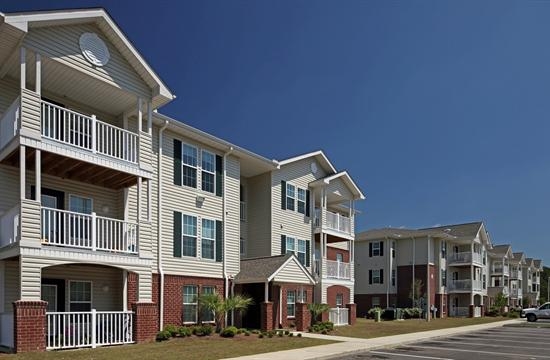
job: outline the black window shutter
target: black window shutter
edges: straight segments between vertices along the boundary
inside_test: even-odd
[[[285,181],[281,181],[281,208],[284,210],[286,210],[286,183]]]
[[[180,140],[174,139],[174,184],[177,185],[182,185],[182,144]]]
[[[219,196],[223,196],[223,183],[224,179],[223,178],[223,158],[222,156],[216,155],[216,195]]]
[[[182,257],[182,214],[178,212],[174,212],[174,235],[173,252],[173,256],[176,257]]]
[[[379,273],[380,275],[380,284],[383,284],[384,282],[383,268],[382,270],[381,268]]]
[[[380,256],[384,256],[384,243],[382,240],[380,243]]]
[[[310,240],[306,240],[306,262],[305,266],[308,267],[310,266],[310,260],[311,252],[310,245],[311,247],[311,242]]]
[[[372,257],[372,247],[373,249],[372,243],[369,242],[369,257]]]
[[[372,284],[372,270],[369,270],[369,284]]]
[[[216,221],[216,262],[222,262],[223,258],[223,225],[222,221]]]
[[[281,235],[281,254],[286,254],[286,237],[285,235]]]
[[[306,190],[306,214],[304,214],[308,217],[310,217],[310,190]]]

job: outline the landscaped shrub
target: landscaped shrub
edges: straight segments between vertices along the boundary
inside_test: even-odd
[[[375,307],[370,309],[369,309],[367,313],[367,317],[371,319],[374,319],[377,311],[383,312],[381,311],[383,310],[379,307]]]
[[[169,333],[171,337],[176,337],[174,336],[178,335],[178,330],[179,330],[177,326],[175,325],[169,324],[164,327],[164,331],[170,332]]]
[[[192,335],[193,331],[192,327],[182,326],[178,328],[178,332],[179,336],[184,337],[188,337]]]
[[[422,313],[422,310],[419,308],[414,307],[412,308],[406,308],[402,309],[403,318],[408,319],[416,318],[420,318]]]
[[[258,330],[252,330],[251,333],[254,334],[260,334],[260,331]]]
[[[511,312],[508,312],[507,316],[510,318],[519,318],[520,316],[518,312],[514,311],[509,311]]]
[[[289,330],[285,330],[285,335],[289,335],[290,333],[290,331]]]
[[[233,326],[228,326],[230,327],[227,327],[220,332],[220,336],[225,337],[233,337],[238,333],[238,329],[237,328]]]
[[[324,322],[319,322],[308,328],[310,332],[326,334],[334,329],[334,325],[332,322],[328,321]]]
[[[258,338],[261,338],[259,339],[264,338],[264,334],[260,333],[258,336]]]
[[[203,325],[201,326],[195,326],[193,330],[193,334],[197,336],[208,336],[212,334],[214,329],[211,325]]]
[[[169,331],[165,330],[158,332],[156,336],[156,340],[159,341],[163,341],[167,340],[171,338],[171,334]]]
[[[278,332],[278,336],[281,337],[285,336],[284,335],[284,332],[280,331],[282,332]]]
[[[250,336],[251,334],[251,332],[246,330],[245,329],[244,335],[246,336]]]
[[[302,337],[302,335],[303,334],[299,333],[298,332],[297,337]],[[293,332],[292,334],[291,332],[289,336],[293,336]]]

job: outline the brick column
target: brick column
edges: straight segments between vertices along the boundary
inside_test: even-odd
[[[261,330],[268,331],[274,330],[273,329],[273,303],[271,302],[262,302],[261,305]]]
[[[305,331],[311,324],[311,312],[309,311],[306,303],[296,303],[296,309],[295,320],[296,330],[299,331]]]
[[[474,317],[474,311],[475,305],[469,305],[469,317],[472,318]]]
[[[346,304],[346,308],[350,311],[348,312],[349,318],[349,323],[350,325],[354,325],[356,322],[356,304],[354,303],[349,303],[351,304]]]
[[[19,353],[23,352],[40,351],[45,351],[46,347],[46,312],[47,302],[43,301],[26,301],[21,300],[13,302],[14,314],[14,325],[13,329],[14,333],[14,344],[15,352]]]
[[[484,310],[485,312],[485,307],[484,305],[480,305],[481,313],[481,317],[485,317]]]
[[[320,315],[320,319],[314,319],[314,321],[318,321],[325,322],[329,321],[329,312],[327,311],[325,312],[324,312]]]
[[[153,303],[132,303],[132,309],[134,313],[133,328],[133,335],[135,343],[140,343],[154,340],[158,331],[158,325],[159,317],[157,304]]]

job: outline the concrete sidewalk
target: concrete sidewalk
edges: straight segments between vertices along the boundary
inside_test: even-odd
[[[340,341],[337,343],[275,352],[251,355],[237,358],[229,358],[232,360],[270,360],[293,359],[328,359],[333,357],[356,353],[380,348],[391,347],[415,342],[437,337],[447,336],[469,332],[500,327],[504,325],[523,321],[519,319],[514,319],[484,324],[474,325],[412,333],[390,336],[367,339],[345,337],[306,333],[302,333],[302,336],[306,337]]]

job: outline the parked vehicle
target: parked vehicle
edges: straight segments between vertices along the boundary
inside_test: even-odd
[[[523,309],[522,314],[526,317],[528,322],[534,322],[538,320],[539,319],[550,319],[550,302],[548,302],[536,308],[532,309]]]

